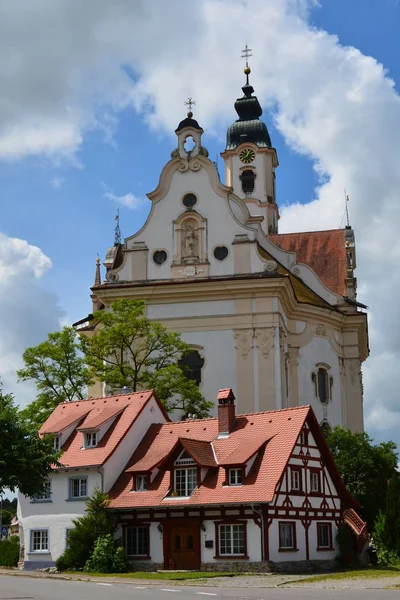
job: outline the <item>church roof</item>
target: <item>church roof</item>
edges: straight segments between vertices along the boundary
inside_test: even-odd
[[[187,127],[189,127],[203,131],[202,130],[202,129],[196,120],[189,116],[192,113],[188,113],[188,115],[185,119],[180,122],[175,132],[176,133]]]
[[[325,285],[333,292],[342,295],[346,296],[347,261],[345,239],[345,229],[337,229],[333,230],[269,235],[269,239],[276,245],[282,249],[291,252],[296,252],[297,258],[297,262],[306,264],[311,267]]]
[[[239,117],[235,122],[228,127],[227,136],[226,150],[233,150],[241,144],[248,142],[254,143],[259,147],[264,147],[271,148],[271,139],[266,124],[258,118],[262,115],[262,109],[257,97],[253,96],[254,88],[248,83],[248,75],[246,84],[242,89],[244,93],[243,97],[236,100],[235,105],[235,109]]]

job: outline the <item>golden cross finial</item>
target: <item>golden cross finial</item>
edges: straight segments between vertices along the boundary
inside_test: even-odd
[[[248,47],[247,43],[245,47],[242,51],[242,53],[241,57],[246,59],[246,67],[248,67],[248,58],[252,56],[252,49]]]
[[[192,107],[197,104],[196,103],[190,96],[187,101],[184,104],[189,107],[189,112],[191,113],[192,111]]]

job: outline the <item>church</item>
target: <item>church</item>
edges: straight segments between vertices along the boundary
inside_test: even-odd
[[[250,81],[250,68],[246,62],[243,95],[233,104],[238,118],[228,127],[223,157],[225,173],[223,182],[203,143],[203,130],[193,115],[189,100],[189,112],[176,129],[176,146],[161,173],[157,187],[147,195],[152,208],[143,227],[121,242],[118,236],[104,259],[105,279],[101,278],[99,260],[92,292],[93,311],[109,306],[118,298],[145,300],[148,317],[161,322],[191,346],[192,352],[185,359],[192,378],[196,380],[206,400],[214,400],[220,388],[231,388],[238,401],[238,414],[311,405],[319,423],[326,428],[340,425],[354,431],[363,430],[363,393],[361,364],[369,355],[366,307],[356,300],[356,253],[354,232],[351,227],[303,233],[279,234],[279,207],[276,200],[278,157],[262,115],[262,109]],[[79,332],[93,336],[95,329],[87,317],[75,324]],[[108,393],[98,382],[89,389],[89,397],[101,397]]]

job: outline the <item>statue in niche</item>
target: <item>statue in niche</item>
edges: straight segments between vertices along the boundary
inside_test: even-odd
[[[182,254],[183,258],[190,259],[198,259],[198,238],[195,221],[186,221],[183,231],[184,231],[184,241],[182,249]]]

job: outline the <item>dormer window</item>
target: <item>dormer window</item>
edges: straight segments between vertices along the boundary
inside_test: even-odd
[[[98,441],[97,432],[88,432],[84,435],[86,436],[85,443],[85,447],[88,448],[92,448],[97,446]]]
[[[61,436],[55,436],[53,439],[52,446],[53,444],[53,451],[55,452],[59,452],[61,448]]]
[[[147,491],[148,487],[147,486],[147,475],[145,474],[135,475],[135,491],[140,492]]]
[[[197,479],[198,471],[196,462],[193,459],[186,451],[183,451],[173,465],[176,467],[185,467],[183,468],[174,468],[174,491],[177,496],[182,497],[186,497],[190,496],[198,485]]]
[[[242,484],[243,477],[243,473],[241,468],[232,468],[234,469],[229,469],[228,474],[228,478],[229,486],[241,486]]]

